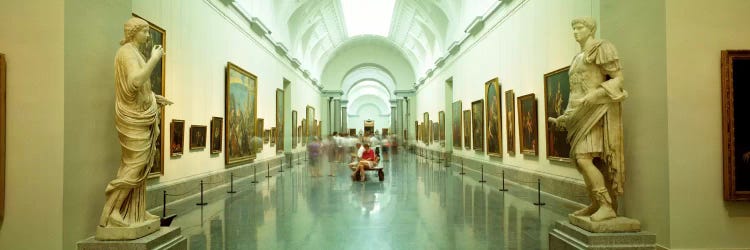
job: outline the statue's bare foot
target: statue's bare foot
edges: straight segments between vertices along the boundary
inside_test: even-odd
[[[614,218],[617,216],[615,211],[613,210],[611,206],[601,206],[595,213],[590,216],[591,220],[594,221],[602,221]]]
[[[149,213],[150,212],[144,212],[146,213],[145,216],[146,221],[155,220],[160,219],[160,217]]]
[[[589,216],[593,214],[599,209],[599,205],[595,203],[593,203],[588,206],[572,213],[572,215],[577,216]]]

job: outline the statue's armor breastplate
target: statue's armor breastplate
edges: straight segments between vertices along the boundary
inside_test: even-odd
[[[588,92],[595,89],[605,80],[605,76],[596,65],[586,62],[584,53],[579,53],[573,60],[569,71],[570,81],[570,101],[575,103],[576,107]]]

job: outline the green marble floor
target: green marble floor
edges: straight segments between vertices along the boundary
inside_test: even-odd
[[[367,182],[352,182],[349,177],[350,170],[338,164],[335,177],[311,177],[307,163],[296,165],[282,173],[272,171],[273,177],[265,179],[265,173],[259,175],[259,184],[250,183],[251,178],[238,181],[235,185],[236,194],[224,193],[210,200],[207,206],[190,206],[175,212],[179,215],[173,225],[180,226],[188,239],[189,249],[449,249],[546,249],[548,233],[554,221],[563,220],[569,211],[555,199],[547,197],[545,206],[535,206],[536,194],[533,190],[517,188],[508,192],[499,192],[496,187],[479,183],[471,178],[458,175],[457,168],[446,168],[411,154],[401,154],[384,163],[386,170],[385,182],[378,182],[376,172],[370,172]],[[324,163],[321,172],[328,174],[330,163]]]

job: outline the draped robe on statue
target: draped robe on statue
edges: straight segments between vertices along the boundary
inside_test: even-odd
[[[568,140],[571,146],[571,157],[575,158],[580,155],[588,155],[602,159],[606,168],[601,170],[613,195],[619,195],[623,194],[624,174],[625,170],[622,139],[623,135],[621,116],[621,102],[629,95],[618,82],[608,81],[607,74],[621,70],[616,48],[609,41],[599,40],[574,58],[569,71],[571,92],[568,106],[562,116],[557,119],[568,131]],[[604,95],[585,105],[581,101],[591,91],[597,90],[600,86],[605,91]]]
[[[160,132],[159,127],[160,108],[152,91],[149,78],[144,78],[143,82],[135,82],[133,75],[136,71],[146,66],[145,58],[133,44],[128,43],[120,47],[115,57],[115,88],[116,92],[115,113],[115,123],[122,151],[120,166],[116,178],[109,183],[106,188],[106,201],[99,225],[103,227],[113,226],[120,227],[125,227],[152,219],[153,215],[146,213],[145,181],[152,167],[157,150],[156,141]],[[111,216],[117,210],[122,217],[122,222],[112,220]],[[125,199],[118,207],[117,200]]]

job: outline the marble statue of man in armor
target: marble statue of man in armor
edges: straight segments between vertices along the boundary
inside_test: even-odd
[[[580,44],[581,52],[574,57],[569,70],[570,80],[570,92],[568,105],[563,114],[556,118],[549,118],[548,122],[567,131],[567,139],[571,146],[570,154],[583,178],[591,198],[591,205],[573,213],[574,216],[587,216],[594,222],[616,218],[617,196],[623,193],[624,176],[623,137],[621,115],[621,102],[629,95],[623,88],[623,77],[616,48],[610,42],[594,38],[596,23],[592,18],[579,18],[572,21],[572,26],[575,39]]]
[[[133,239],[158,230],[159,217],[146,213],[146,190],[145,181],[153,165],[157,150],[156,141],[159,137],[160,108],[173,103],[161,96],[155,94],[151,89],[150,76],[155,67],[165,53],[160,45],[153,46],[150,58],[145,58],[141,51],[150,38],[148,23],[138,18],[131,18],[124,25],[125,37],[115,56],[115,123],[121,148],[121,159],[116,178],[106,186],[106,200],[97,230],[96,238],[106,240]]]

